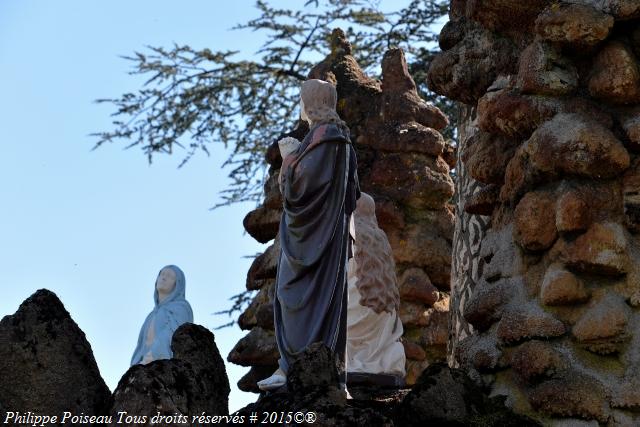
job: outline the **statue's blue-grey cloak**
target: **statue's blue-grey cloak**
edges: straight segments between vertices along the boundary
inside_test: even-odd
[[[154,297],[155,307],[145,320],[140,331],[137,345],[131,360],[131,366],[141,363],[147,353],[151,353],[153,360],[170,359],[173,355],[171,348],[171,342],[173,334],[183,323],[193,323],[193,313],[190,305],[185,298],[186,286],[185,276],[182,270],[174,265],[169,265],[160,269],[169,268],[173,270],[176,275],[176,283],[173,291],[160,303],[157,289],[154,285]],[[152,324],[154,329],[154,338],[151,344],[147,344],[147,336]]]
[[[281,357],[279,361],[280,368],[286,373],[293,357],[314,342],[322,342],[344,360],[346,341],[346,329],[347,297],[346,272],[349,248],[349,219],[360,193],[357,176],[355,151],[350,142],[347,130],[333,124],[321,124],[311,129],[296,151],[284,160],[281,173],[281,189],[283,193],[284,207],[280,225],[280,234],[281,251],[278,266],[274,304],[276,338]]]

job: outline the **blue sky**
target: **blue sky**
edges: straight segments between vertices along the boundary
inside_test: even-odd
[[[228,182],[227,171],[219,168],[226,156],[221,146],[211,144],[212,157],[197,155],[183,168],[177,169],[181,156],[157,157],[151,167],[142,152],[116,144],[90,151],[96,141],[87,135],[110,128],[110,106],[92,103],[97,98],[113,97],[139,88],[143,78],[128,75],[129,63],[119,57],[151,45],[189,44],[195,48],[239,49],[249,55],[257,50],[262,39],[254,33],[228,30],[235,25],[258,15],[252,0],[219,1],[193,0],[182,2],[162,0],[90,2],[80,0],[36,1],[0,0],[0,198],[0,263],[2,274],[0,316],[14,313],[22,301],[38,289],[48,288],[57,294],[89,340],[102,375],[112,391],[127,368],[144,318],[153,307],[153,288],[158,269],[167,264],[178,264],[186,274],[187,298],[193,307],[195,322],[211,329],[229,319],[211,314],[229,307],[229,297],[242,291],[251,260],[244,257],[261,251],[265,248],[243,232],[242,218],[254,205],[245,203],[210,211]],[[231,385],[230,410],[237,410],[258,396],[240,392],[234,384],[248,369],[226,364]],[[235,327],[214,331],[223,359],[244,333]],[[277,6],[288,7],[301,4],[301,0],[276,1]]]

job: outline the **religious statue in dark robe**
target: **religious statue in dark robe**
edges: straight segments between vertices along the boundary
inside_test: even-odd
[[[274,303],[276,338],[280,354],[278,370],[270,377],[258,383],[261,390],[272,390],[285,384],[287,371],[294,356],[315,342],[323,342],[344,362],[346,346],[347,314],[347,264],[350,250],[349,221],[360,194],[356,168],[356,155],[350,141],[348,128],[336,112],[337,92],[332,84],[319,80],[307,80],[301,86],[301,117],[309,123],[310,131],[301,143],[284,158],[280,174],[280,187],[283,194],[284,206],[279,233],[281,246]]]

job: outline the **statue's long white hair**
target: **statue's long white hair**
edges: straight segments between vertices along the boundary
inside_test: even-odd
[[[375,203],[372,197],[366,193],[362,193],[353,216],[353,222],[355,238],[355,251],[354,255],[356,264],[357,287],[361,295],[360,304],[369,307],[377,313],[385,311],[390,313],[398,310],[400,301],[394,262],[391,247],[384,231],[378,227],[375,212]]]

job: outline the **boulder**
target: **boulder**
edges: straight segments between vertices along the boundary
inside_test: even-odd
[[[589,299],[589,293],[585,288],[584,284],[580,279],[570,272],[564,269],[561,264],[555,263],[548,268],[544,276],[540,290],[540,298],[543,304],[551,306],[562,305],[569,305],[584,302]]]
[[[518,55],[517,49],[511,40],[486,30],[475,23],[464,19],[450,20],[442,30],[440,44],[443,51],[436,56],[431,63],[429,69],[427,83],[430,89],[451,99],[473,105],[483,95],[494,80],[501,74],[512,74],[515,70],[514,62]]]
[[[479,132],[472,135],[464,154],[463,161],[467,168],[469,175],[478,181],[488,184],[502,184],[504,180],[505,169],[510,159],[512,158],[519,143],[518,141],[499,136],[494,135],[484,132]]]
[[[551,120],[540,126],[523,146],[526,154],[533,168],[543,174],[553,176],[561,173],[596,178],[611,178],[620,174],[629,167],[630,160],[629,155],[623,145],[611,131],[581,115],[575,114],[558,114]]]
[[[464,205],[464,211],[473,215],[479,215],[490,216],[493,212],[500,202],[499,197],[500,187],[494,184],[483,186],[470,197],[467,200]]]
[[[246,231],[256,240],[261,243],[266,243],[275,238],[279,230],[280,221],[282,212],[278,209],[267,208],[266,206],[261,206],[246,215],[243,221],[243,225]]]
[[[589,91],[592,96],[616,104],[630,104],[640,102],[640,69],[638,62],[631,49],[626,45],[618,41],[611,41],[601,50],[595,58],[588,84]]]
[[[62,303],[54,293],[45,289],[40,289],[23,302],[14,314],[3,317],[0,324],[0,401],[5,410],[25,413],[30,412],[45,415],[61,415],[65,410],[74,414],[97,415],[106,415],[111,399],[111,394],[100,374],[89,343],[84,334],[72,319]]]
[[[529,401],[534,409],[544,414],[555,417],[576,417],[589,420],[595,419],[605,423],[609,417],[610,409],[607,400],[607,391],[604,385],[594,378],[576,371],[565,372],[560,378],[549,379],[536,386],[529,394]]]
[[[617,296],[614,294],[608,294],[603,299],[596,301],[584,312],[573,327],[572,332],[577,341],[589,350],[599,354],[608,354],[616,352],[620,349],[619,344],[627,340],[629,336],[625,329],[631,316],[631,309],[627,306],[622,297]]]
[[[470,335],[460,341],[456,350],[456,359],[466,370],[474,369],[481,373],[493,372],[498,368],[502,352],[499,348],[495,338],[489,335]]]
[[[538,251],[545,250],[551,247],[555,241],[558,235],[555,224],[555,215],[554,208],[555,203],[553,195],[547,192],[539,191],[527,193],[520,201],[515,210],[514,231],[514,239],[525,249],[531,251]]]
[[[403,273],[399,281],[399,291],[400,295],[404,300],[411,301],[419,301],[431,307],[439,298],[437,290],[432,284],[429,278],[423,270],[418,268],[410,268]]]
[[[539,41],[535,41],[522,52],[519,62],[519,69],[517,79],[517,84],[521,91],[526,94],[533,94],[559,96],[567,95],[574,92],[578,86],[578,74],[576,68],[570,60],[562,56],[561,52],[550,44]]]
[[[562,357],[562,355],[546,342],[538,340],[533,340],[525,342],[517,347],[511,355],[510,360],[510,364],[519,378],[526,383],[532,384],[536,383],[545,378],[552,378],[567,366]]]
[[[629,256],[627,250],[627,239],[621,224],[610,222],[603,223],[595,223],[583,234],[571,241],[560,241],[561,257],[569,268],[579,272],[596,274],[608,276],[618,276],[626,273],[629,267]]]
[[[535,22],[535,30],[542,40],[556,43],[574,48],[585,48],[592,47],[606,39],[613,27],[614,21],[613,17],[587,5],[573,4],[560,4],[552,5],[544,10],[537,18]]]
[[[381,427],[392,427],[396,425],[387,414],[399,402],[399,397],[389,393],[376,401],[367,396],[362,400],[356,398],[347,406],[346,394],[339,388],[339,368],[336,357],[327,347],[320,343],[314,343],[299,355],[290,367],[287,379],[287,386],[275,392],[262,395],[258,401],[243,408],[233,415],[243,416],[246,420],[253,413],[275,413],[275,415],[301,412],[313,418],[290,420],[277,418],[270,420],[272,425],[290,424],[303,425],[338,426],[363,425]]]
[[[484,390],[475,385],[471,379],[461,369],[450,369],[444,364],[438,363],[428,367],[418,379],[412,390],[404,399],[397,409],[396,425],[407,427],[430,425],[447,426],[510,426],[516,427],[535,426],[540,425],[529,418],[514,413],[505,407],[502,398],[489,398]]]
[[[227,360],[232,363],[243,366],[271,366],[276,365],[279,355],[274,332],[256,326],[244,337],[238,341],[229,354]]]
[[[453,182],[449,174],[449,166],[439,157],[434,157],[416,153],[379,153],[378,157],[371,167],[370,173],[366,175],[369,184],[365,186],[365,191],[370,187],[373,193],[388,197],[415,208],[422,209],[436,209],[442,207],[452,196],[454,191]]]
[[[151,423],[171,426],[193,426],[201,425],[191,419],[191,415],[228,415],[228,397],[230,389],[224,363],[217,348],[213,334],[202,326],[187,323],[179,327],[174,334],[171,347],[174,354],[172,359],[155,361],[145,365],[134,365],[122,377],[113,395],[113,404],[110,412],[113,416],[112,426],[123,425],[134,426],[141,423],[135,421],[118,423],[118,413],[124,412],[134,417],[146,416]],[[160,419],[163,415],[171,418]]]
[[[510,345],[529,339],[536,338],[550,339],[564,335],[567,329],[562,322],[543,310],[538,305],[532,304],[527,305],[520,305],[509,310],[502,316],[497,328],[497,337],[504,343]]]

